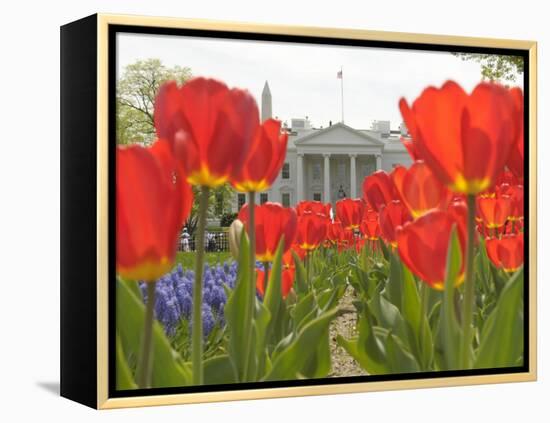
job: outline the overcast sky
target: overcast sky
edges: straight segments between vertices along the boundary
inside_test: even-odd
[[[265,81],[269,82],[272,95],[274,117],[290,122],[291,118],[308,116],[314,126],[327,126],[329,121],[337,122],[341,120],[341,89],[337,73],[343,66],[344,102],[344,113],[345,123],[357,129],[366,129],[370,127],[372,120],[390,120],[392,129],[396,129],[402,120],[397,106],[400,97],[405,96],[411,103],[427,85],[439,86],[450,78],[459,83],[469,92],[480,80],[480,64],[463,60],[448,53],[357,47],[349,47],[271,42],[229,40],[176,36],[166,36],[135,34],[118,34],[117,43],[118,59],[117,68],[119,76],[125,66],[138,60],[158,58],[167,66],[177,65],[190,67],[194,76],[207,76],[222,80],[231,87],[247,88],[255,97],[260,107],[261,94]]]

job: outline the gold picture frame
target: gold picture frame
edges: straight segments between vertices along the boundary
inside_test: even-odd
[[[95,117],[79,130],[94,127],[96,141],[86,154],[95,154],[95,166],[88,180],[95,181],[96,191],[88,193],[89,204],[95,204],[95,211],[86,218],[90,228],[95,228],[94,249],[84,258],[95,281],[94,301],[81,312],[90,314],[82,317],[94,330],[94,340],[87,335],[77,335],[78,329],[72,327],[69,321],[75,319],[76,310],[67,304],[75,299],[76,291],[68,287],[72,270],[68,267],[62,274],[62,395],[98,409],[268,398],[408,389],[514,382],[535,381],[537,377],[537,325],[536,283],[537,261],[537,46],[537,42],[456,36],[374,31],[359,29],[343,29],[243,23],[189,19],[98,14],[67,25],[62,30],[62,100],[68,98],[66,112],[62,114],[62,126],[74,127],[69,91],[79,84],[70,82],[63,88],[64,76],[69,82],[76,78],[74,72],[63,68],[63,57],[67,58],[66,65],[72,65],[79,49],[93,49],[88,58],[96,67],[92,72],[96,79],[89,100],[93,103],[95,96]],[[109,61],[114,59],[109,44],[110,28],[123,26],[154,29],[189,29],[284,36],[324,38],[347,40],[360,40],[438,46],[443,50],[448,46],[477,47],[489,49],[511,49],[524,51],[529,62],[527,79],[529,95],[528,100],[528,169],[529,253],[526,265],[528,269],[528,330],[526,344],[528,348],[528,370],[520,372],[487,374],[364,382],[352,382],[303,386],[275,387],[236,390],[115,397],[109,396],[109,376],[113,368],[109,366],[109,313],[113,311],[109,306],[109,241],[113,225],[109,220],[109,201],[113,201],[113,196],[109,194],[109,124],[112,112],[109,100]],[[66,199],[67,215],[71,214],[72,201],[70,188],[64,189],[64,178],[77,175],[71,161],[78,153],[68,146],[70,136],[77,134],[68,129],[65,133],[66,141],[62,143],[62,159],[68,166],[62,168],[62,196]],[[89,360],[90,378],[77,382],[73,375],[84,362],[74,360],[74,344],[80,342],[85,348],[93,343],[96,352],[83,360]],[[69,263],[71,244],[70,239],[64,237],[62,228],[62,266],[77,266]],[[62,218],[66,233],[76,227],[76,221]],[[69,39],[77,39],[81,41],[72,43]],[[95,373],[95,386],[91,381]],[[78,336],[88,336],[84,341]]]

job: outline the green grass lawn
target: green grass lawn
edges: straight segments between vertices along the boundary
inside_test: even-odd
[[[227,261],[232,261],[233,259],[230,252],[209,252],[205,254],[205,260],[209,265],[222,264]],[[176,264],[181,262],[182,268],[187,269],[194,270],[196,252],[178,252],[176,258]]]

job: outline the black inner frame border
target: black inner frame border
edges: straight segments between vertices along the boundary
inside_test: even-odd
[[[400,374],[339,377],[283,381],[224,384],[124,390],[116,390],[116,355],[115,351],[116,339],[116,232],[111,222],[116,222],[115,208],[116,204],[116,124],[116,71],[117,55],[116,35],[120,33],[198,37],[250,41],[258,41],[341,46],[448,52],[481,53],[520,56],[524,59],[523,87],[524,96],[524,216],[529,216],[529,127],[530,105],[529,81],[530,67],[529,50],[500,48],[389,41],[348,39],[344,38],[257,33],[180,28],[150,27],[135,25],[118,25],[108,24],[108,102],[109,106],[108,127],[108,169],[109,173],[108,192],[108,316],[108,397],[113,398],[160,395],[247,390],[253,389],[299,387],[321,385],[327,386],[341,384],[422,379],[522,373],[529,372],[530,367],[529,296],[529,266],[524,266],[524,355],[523,366],[479,369],[424,372]],[[529,263],[529,240],[530,222],[527,217],[524,221],[524,263]]]

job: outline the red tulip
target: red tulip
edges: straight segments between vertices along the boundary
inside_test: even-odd
[[[488,238],[492,235],[490,230],[482,223],[477,223],[476,226],[477,232],[484,238]]]
[[[170,270],[174,262],[179,234],[182,226],[190,213],[193,197],[191,187],[185,182],[181,170],[173,156],[168,141],[157,140],[150,149],[135,145],[128,147],[117,147],[116,158],[116,263],[117,271],[122,277],[134,280],[153,281]]]
[[[404,179],[407,173],[407,168],[401,165],[396,165],[390,174],[390,177],[392,181],[394,186],[394,190],[397,194],[398,198],[394,198],[397,199],[402,200],[401,196],[403,184]]]
[[[280,240],[283,235],[284,237],[283,253],[288,251],[295,238],[297,226],[297,217],[295,211],[291,208],[286,208],[277,203],[267,202],[263,204],[255,206],[255,223],[256,245],[256,259],[263,262],[269,262],[273,261]],[[238,217],[244,224],[247,231],[249,230],[248,225],[249,214],[248,211],[248,204],[245,204],[240,211]]]
[[[371,241],[375,241],[379,239],[380,233],[380,226],[378,220],[363,220],[360,227],[361,232],[365,238]]]
[[[297,243],[302,250],[309,251],[313,250],[319,246],[322,243],[326,236],[327,226],[327,218],[320,214],[309,212],[304,212],[298,219],[298,226],[296,240]]]
[[[510,186],[516,185],[520,185],[520,181],[519,180],[512,172],[508,171],[502,171],[497,177],[495,183],[496,186],[501,186],[499,185],[507,184]]]
[[[188,181],[193,184],[214,187],[220,186],[232,176],[240,171],[249,153],[251,145],[259,126],[259,116],[257,104],[252,96],[246,90],[230,89],[223,83],[212,79],[194,78],[180,87],[173,81],[162,84],[155,101],[155,110],[154,117],[157,134],[171,143],[178,158],[181,162]]]
[[[447,210],[454,219],[459,227],[459,233],[466,233],[467,229],[466,227],[467,217],[468,212],[466,203],[464,199],[456,199],[451,202],[447,208]],[[474,237],[474,242],[477,243],[477,237]]]
[[[396,241],[397,243],[396,231],[401,226],[412,219],[406,207],[398,200],[394,200],[387,205],[382,207],[379,216],[380,229],[382,238],[393,247],[397,246]]]
[[[282,291],[282,296],[285,300],[288,294],[291,290],[294,284],[295,278],[295,268],[293,267],[291,268],[283,268],[282,273],[281,287]]]
[[[281,276],[281,288],[282,298],[285,299],[292,288],[295,278],[295,268],[283,268]],[[257,269],[256,285],[256,289],[263,299],[265,293],[265,272],[261,270]]]
[[[463,281],[464,273],[465,240],[466,234],[462,228],[466,225],[458,225],[454,216],[450,212],[439,210],[432,210],[414,221],[406,224],[397,230],[397,238],[398,252],[402,260],[413,273],[433,288],[443,291],[447,265],[447,255],[452,228],[457,228],[462,254],[462,262],[460,274],[455,282],[456,286]]]
[[[277,176],[284,162],[286,155],[286,151],[288,136],[287,132],[281,133],[281,122],[273,119],[268,119],[261,124],[258,128],[250,151],[243,165],[230,180],[235,189],[242,192],[263,191],[269,188]]]
[[[491,260],[496,267],[501,268],[506,272],[514,272],[522,266],[524,258],[524,240],[523,233],[516,234],[503,236],[501,239],[492,238],[486,240],[486,248],[489,259]]]
[[[485,226],[489,228],[499,228],[503,226],[510,215],[511,207],[511,202],[509,197],[505,196],[504,197],[494,198],[477,198],[477,206],[479,214]]]
[[[417,161],[407,170],[403,168],[403,173],[400,183],[394,183],[397,189],[403,202],[408,208],[414,218],[416,218],[435,208],[445,209],[451,200],[451,193],[435,176],[423,161]]]
[[[372,221],[378,221],[378,211],[377,213],[374,209],[373,210],[367,202],[364,210],[363,219],[363,220]]]
[[[305,259],[307,252],[301,248],[299,244],[295,240],[290,249],[287,253],[290,254],[293,252],[298,256],[301,261]],[[289,259],[292,258],[292,255],[288,256],[289,255],[284,255],[283,257],[283,261],[289,262]],[[287,257],[286,259],[284,258]]]
[[[306,212],[310,212],[322,215],[330,219],[330,213],[332,207],[330,203],[323,203],[319,201],[311,201],[308,200],[299,202],[296,206],[296,212],[299,217]]]
[[[508,219],[515,221],[522,220],[524,216],[524,190],[522,185],[512,185],[504,184],[499,187],[499,191],[502,196],[506,196],[510,198],[510,211]]]
[[[379,170],[368,176],[364,179],[363,186],[363,191],[364,199],[375,211],[379,212],[381,207],[382,206],[386,205],[392,201],[398,199],[393,181],[390,176],[384,170]]]
[[[354,231],[351,229],[344,229],[341,234],[341,238],[339,239],[338,246],[338,252],[341,252],[351,247],[355,242],[355,238]]]
[[[412,160],[413,161],[415,161],[421,159],[421,158],[415,145],[413,140],[409,138],[406,138],[402,137],[401,140],[402,144],[404,145]]]
[[[441,88],[429,87],[418,97],[410,108],[405,99],[400,99],[399,106],[403,117],[412,136],[419,154],[441,182],[456,192],[468,194],[476,194],[493,186],[496,178],[502,171],[517,137],[520,127],[513,95],[503,86],[493,83],[479,83],[469,96],[456,82],[448,81]]]
[[[293,259],[292,250],[292,245],[291,247],[288,251],[283,254],[282,260],[283,264],[283,268],[295,268],[294,257]]]
[[[516,177],[523,182],[524,174],[524,104],[523,93],[521,89],[516,87],[510,90],[510,94],[514,101],[516,112],[516,119],[519,125],[515,141],[508,157],[507,166]]]
[[[354,229],[359,228],[362,220],[364,209],[364,204],[362,200],[356,199],[346,198],[336,202],[336,207],[337,215],[338,219],[342,222],[344,229]]]
[[[332,222],[330,221],[331,220],[327,221],[327,229],[326,238],[332,245],[336,245],[341,238],[343,233],[344,229],[341,222],[337,221]]]

